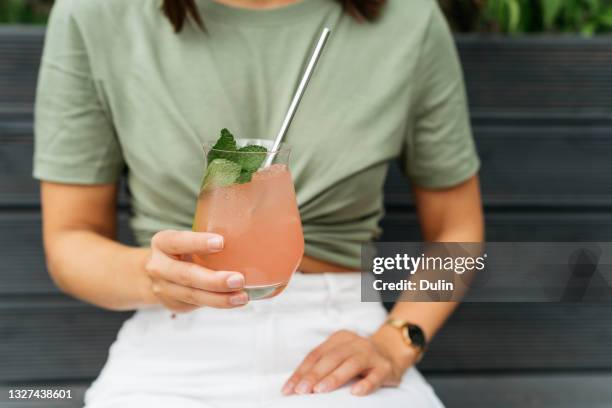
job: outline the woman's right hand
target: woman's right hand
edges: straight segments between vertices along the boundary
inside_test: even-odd
[[[214,271],[203,267],[191,262],[193,254],[203,255],[219,252],[223,249],[223,237],[213,233],[184,231],[164,230],[154,235],[151,241],[151,254],[146,264],[145,269],[152,283],[151,289],[154,295],[165,307],[175,312],[188,312],[203,306],[222,308],[232,308],[244,305],[248,302],[248,295],[243,291],[244,285],[244,276],[238,272],[226,271]]]

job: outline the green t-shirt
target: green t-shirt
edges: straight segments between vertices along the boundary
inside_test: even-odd
[[[453,40],[435,0],[390,0],[377,23],[361,23],[342,11],[338,2],[331,0],[305,0],[289,6],[268,10],[238,9],[207,0],[197,0],[207,31],[203,32],[191,24],[177,35],[160,11],[160,0],[57,0],[50,19],[38,85],[36,113],[34,176],[38,179],[64,183],[95,184],[115,182],[126,167],[133,212],[131,224],[139,245],[147,246],[153,233],[165,228],[190,229],[204,164],[202,142],[216,139],[221,128],[227,127],[238,137],[274,139],[313,45],[323,26],[332,28],[332,35],[285,140],[292,148],[291,164],[306,241],[306,255],[358,269],[361,244],[373,240],[379,233],[378,223],[383,213],[383,185],[389,162],[398,158],[413,184],[432,189],[453,186],[476,174],[479,164],[471,134],[462,75]]]

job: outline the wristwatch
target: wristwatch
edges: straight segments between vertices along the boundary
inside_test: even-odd
[[[417,358],[416,363],[420,362],[424,354],[427,347],[426,337],[423,331],[419,326],[400,319],[389,317],[385,323],[386,324],[399,330],[406,344],[417,352]]]

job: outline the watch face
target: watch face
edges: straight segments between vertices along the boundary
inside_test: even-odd
[[[409,325],[407,326],[408,336],[413,344],[421,348],[424,348],[426,343],[425,338],[425,336],[422,330],[418,326],[414,325]]]

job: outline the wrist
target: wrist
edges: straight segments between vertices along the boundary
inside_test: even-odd
[[[417,362],[419,354],[414,348],[407,345],[399,332],[394,328],[384,323],[374,334],[371,338],[380,353],[389,360],[393,367],[394,374],[400,378],[405,371]]]
[[[134,248],[135,252],[134,255],[136,264],[134,269],[137,275],[137,283],[139,303],[142,306],[151,306],[159,303],[158,299],[155,295],[152,289],[152,282],[146,270],[146,266],[150,259],[151,255],[151,249],[147,248]]]

